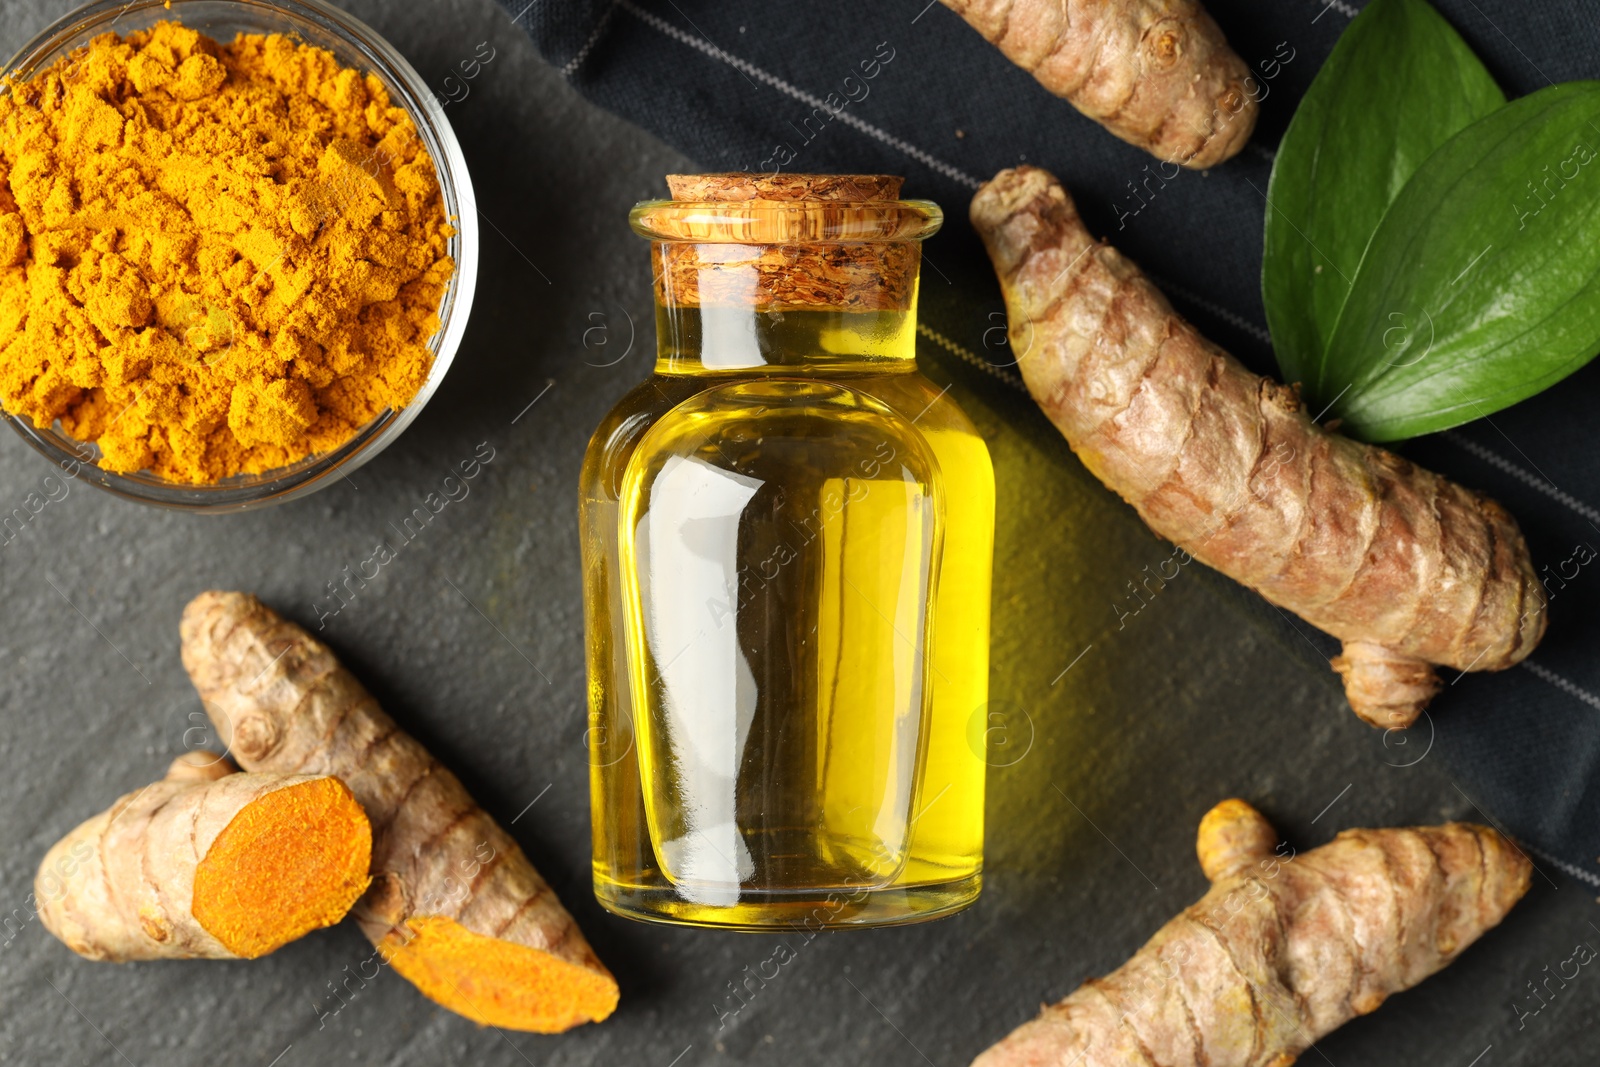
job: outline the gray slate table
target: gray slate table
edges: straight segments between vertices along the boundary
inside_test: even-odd
[[[1193,826],[1209,805],[1229,794],[1252,798],[1303,848],[1347,826],[1485,817],[1427,756],[1425,736],[1390,748],[1345,709],[1333,677],[1262,602],[1194,566],[1119,630],[1099,620],[1127,577],[1170,554],[1053,439],[1030,430],[996,445],[1000,508],[993,687],[1013,744],[990,777],[986,890],[971,911],[927,926],[796,939],[648,927],[604,915],[588,893],[589,821],[575,489],[582,450],[601,414],[649,368],[650,298],[645,250],[624,224],[633,201],[662,194],[661,174],[692,166],[660,143],[581,101],[489,0],[356,1],[347,6],[390,38],[434,84],[487,40],[496,56],[448,112],[470,160],[486,223],[480,287],[466,342],[444,387],[404,438],[345,485],[258,515],[206,519],[139,508],[79,485],[0,550],[0,859],[0,1062],[21,1064],[492,1065],[904,1064],[955,1067],[1086,977],[1112,969],[1205,887],[1193,857]],[[397,718],[454,768],[542,868],[622,982],[622,1007],[609,1023],[557,1037],[497,1033],[443,1011],[387,972],[341,1001],[332,993],[371,952],[354,926],[341,925],[252,963],[91,964],[75,957],[33,921],[26,902],[39,856],[68,828],[160,774],[201,712],[177,657],[177,618],[186,600],[208,586],[247,589],[308,624],[327,588],[484,440],[496,450],[484,476],[328,624],[324,634]],[[1528,982],[1543,982],[1582,940],[1600,946],[1600,911],[1581,885],[1545,867],[1522,906],[1449,970],[1332,1036],[1303,1058],[1337,1067],[1557,1067],[1595,1062],[1589,1024],[1600,1008],[1600,972],[1586,967],[1533,1014]],[[10,511],[50,469],[8,433],[0,438],[0,511]],[[70,6],[65,0],[0,0],[0,50],[7,54]],[[1094,620],[1072,635],[1029,626],[1037,608],[1066,595],[1093,604]],[[1060,529],[1013,529],[1005,504],[1042,491],[1059,498]],[[961,386],[959,399],[987,432],[1000,425],[991,397]],[[1059,474],[1043,487],[1023,474],[1043,463]],[[1086,642],[1097,652],[1061,673]]]

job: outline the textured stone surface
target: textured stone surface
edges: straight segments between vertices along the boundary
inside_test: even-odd
[[[588,826],[575,484],[583,446],[605,409],[648,369],[650,290],[644,247],[626,230],[626,208],[693,164],[576,98],[489,0],[351,4],[436,84],[487,40],[496,54],[448,113],[466,147],[486,221],[480,290],[466,343],[445,386],[404,438],[350,481],[297,504],[246,516],[205,519],[140,508],[79,485],[0,549],[0,811],[0,1005],[0,1063],[493,1065],[958,1064],[1088,976],[1114,967],[1204,887],[1191,848],[1195,823],[1211,802],[1236,793],[1258,802],[1300,846],[1322,842],[1341,826],[1482,817],[1425,754],[1426,735],[1390,744],[1351,717],[1315,649],[1260,602],[1193,566],[1122,622],[1107,606],[1170,554],[1001,388],[960,378],[957,395],[991,438],[1000,482],[994,697],[1009,729],[990,782],[988,887],[967,914],[919,927],[802,939],[646,927],[601,914],[588,891]],[[623,1004],[611,1022],[556,1038],[497,1033],[443,1012],[386,972],[363,987],[352,976],[372,954],[352,925],[310,937],[256,963],[87,964],[29,921],[33,867],[52,840],[119,794],[152,780],[205,720],[177,659],[177,616],[190,595],[209,586],[249,589],[309,625],[332,582],[483,440],[497,451],[485,474],[341,613],[326,620],[325,635],[400,720],[446,760],[521,841],[622,980]],[[1450,970],[1328,1039],[1307,1064],[1587,1064],[1585,1025],[1600,1005],[1600,973],[1549,981],[1543,1010],[1526,985],[1553,976],[1582,940],[1600,947],[1594,901],[1579,884],[1548,868],[1521,908]],[[0,512],[18,505],[50,468],[11,434],[0,432]],[[8,53],[68,5],[0,0],[0,48]],[[1016,520],[1024,510],[1059,518],[1032,528]],[[796,955],[781,967],[769,963],[783,940]]]

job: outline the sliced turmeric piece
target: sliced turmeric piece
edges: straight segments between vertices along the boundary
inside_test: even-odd
[[[404,932],[391,931],[378,946],[395,970],[432,998],[482,1025],[540,1032],[559,1032],[595,1016],[598,1005],[615,1004],[619,993],[611,975],[584,962],[571,962],[546,950],[472,932],[455,919],[434,915],[411,918]]]
[[[246,593],[206,592],[187,605],[181,625],[183,660],[210,716],[240,764],[250,770],[335,775],[348,784],[374,823],[373,886],[352,911],[365,934],[397,971],[434,1002],[485,1025],[550,1034],[609,1017],[618,1000],[618,987],[554,894],[513,840],[469,795],[458,779],[396,725],[326,646]]]
[[[1034,1067],[1072,1064],[1081,1067],[1129,1067],[1153,1064],[1204,1064],[1210,1067],[1283,1067],[1324,1035],[1440,970],[1502,919],[1528,889],[1532,865],[1517,848],[1493,829],[1470,824],[1344,831],[1333,842],[1298,855],[1279,847],[1275,831],[1259,811],[1235,798],[1215,807],[1201,822],[1196,845],[1202,868],[1213,885],[1204,897],[1162,928],[1132,959],[1110,975],[1089,981],[977,1058],[972,1067]]]
[[[176,759],[163,780],[118,800],[111,808],[81,824],[47,852],[34,883],[43,925],[75,952],[88,958],[115,962],[164,958],[257,958],[317,928],[337,923],[367,888],[372,839],[369,821],[349,789],[335,778],[309,775],[243,774],[226,758],[194,751]]]

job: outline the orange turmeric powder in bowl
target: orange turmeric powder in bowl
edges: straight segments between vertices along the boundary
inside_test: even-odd
[[[140,500],[196,508],[236,507],[298,495],[365,461],[399,432],[436,385],[464,327],[476,257],[476,220],[460,151],[424,84],[371,30],[316,0],[277,4],[178,1],[171,6],[97,3],[57,24],[27,50],[0,98],[0,406],[36,448],[98,453],[91,480]],[[230,34],[221,42],[201,31],[211,23]]]

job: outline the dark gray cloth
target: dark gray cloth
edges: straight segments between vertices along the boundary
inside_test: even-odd
[[[927,0],[884,3],[713,3],[708,0],[501,0],[545,56],[588,98],[650,130],[711,170],[857,171],[907,174],[906,195],[936,200],[950,215],[945,231],[928,244],[922,301],[923,357],[1024,420],[1038,418],[1005,365],[1003,303],[964,208],[978,183],[1003,167],[1029,161],[1051,169],[1069,186],[1088,225],[1144,266],[1187,317],[1259,372],[1274,371],[1259,286],[1264,200],[1275,146],[1304,91],[1359,5],[1319,0],[1212,0],[1210,10],[1267,88],[1257,133],[1239,157],[1210,171],[1162,180],[1156,160],[1117,140],[1014,67],[951,12]],[[1389,740],[1397,764],[1437,751],[1471,801],[1540,856],[1575,878],[1600,887],[1600,661],[1587,653],[1600,637],[1595,591],[1600,585],[1600,471],[1587,420],[1600,399],[1600,367],[1592,366],[1544,394],[1488,419],[1404,447],[1412,458],[1497,497],[1519,517],[1551,593],[1549,635],[1529,662],[1497,675],[1446,676],[1447,688],[1422,724]],[[1594,76],[1600,25],[1578,5],[1545,0],[1440,0],[1438,5],[1513,98],[1555,82]],[[1334,642],[1301,624],[1305,654],[1334,652]]]

